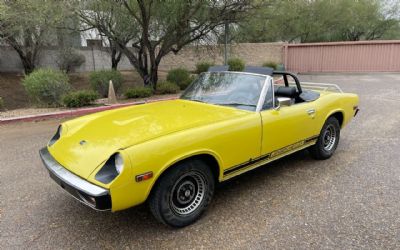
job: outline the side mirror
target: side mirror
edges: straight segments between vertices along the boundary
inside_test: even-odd
[[[282,107],[289,106],[291,106],[292,102],[291,98],[283,97],[278,97],[277,100],[278,105],[274,108],[277,110],[278,110]]]

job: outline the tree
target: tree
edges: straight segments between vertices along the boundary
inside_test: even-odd
[[[14,49],[18,54],[20,58],[26,74],[31,73],[35,68],[38,62],[39,55],[41,50],[44,46],[52,44],[56,40],[56,36],[54,32],[54,26],[63,19],[62,11],[56,1],[36,0],[2,0],[0,3],[0,39],[4,41]]]
[[[233,0],[185,1],[139,0],[124,0],[120,1],[114,0],[84,1],[80,8],[79,15],[83,23],[88,27],[97,29],[103,35],[114,42],[119,50],[124,54],[143,79],[145,85],[151,85],[155,90],[158,78],[158,67],[162,58],[170,53],[178,53],[184,46],[202,39],[227,20],[236,21],[250,6],[250,0]],[[132,48],[127,47],[128,41]]]
[[[366,0],[360,0],[356,1],[352,0],[284,0],[275,2],[272,6],[261,8],[253,14],[251,18],[245,22],[241,23],[235,36],[236,41],[261,42],[272,41],[305,42],[342,41],[370,40],[379,39],[389,34],[395,34],[399,24],[398,13],[398,3],[390,3],[390,1]]]
[[[57,64],[59,69],[65,73],[69,73],[76,68],[82,65],[85,61],[85,57],[81,54],[74,50],[72,47],[68,46],[64,46],[58,48],[57,56],[55,60],[56,64]]]
[[[332,35],[332,40],[348,40],[352,41],[365,40],[374,40],[382,38],[386,33],[396,26],[399,21],[394,18],[388,13],[383,13],[383,7],[382,2],[373,0],[353,1],[346,1],[342,0],[340,5],[337,7],[337,11],[342,14],[340,19],[339,26]]]

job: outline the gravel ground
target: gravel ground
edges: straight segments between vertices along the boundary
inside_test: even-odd
[[[43,249],[99,248],[110,249],[175,249],[201,248],[211,249],[400,249],[400,155],[398,150],[400,145],[400,75],[392,74],[376,75],[335,75],[301,76],[305,80],[338,83],[345,91],[358,93],[361,99],[359,115],[342,132],[341,141],[335,155],[331,159],[324,161],[313,161],[305,150],[241,176],[220,186],[208,211],[203,218],[193,225],[179,230],[169,228],[159,224],[154,220],[145,205],[115,213],[93,211],[72,199],[50,179],[38,156],[38,151],[47,141],[54,132],[59,121],[55,120],[36,123],[14,124],[0,127],[0,245],[2,249],[20,249],[24,248]]]
[[[48,113],[66,110],[68,109],[62,108],[20,108],[22,109],[17,109],[5,111],[0,111],[0,119],[24,116],[31,115],[35,115]]]

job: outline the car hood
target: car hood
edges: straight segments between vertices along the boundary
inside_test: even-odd
[[[213,123],[223,120],[230,119],[248,114],[248,111],[178,99],[151,103],[102,112],[75,119],[64,123],[61,137],[56,143],[49,147],[49,150],[52,155],[59,163],[72,172],[84,178],[88,178],[95,169],[117,151],[155,138],[179,131]]]

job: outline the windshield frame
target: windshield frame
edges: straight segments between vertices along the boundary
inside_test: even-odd
[[[215,72],[206,72],[200,73],[198,77],[199,77],[206,74],[219,73],[237,74],[241,74],[266,77],[261,91],[259,97],[256,107],[255,111],[248,111],[251,112],[260,112],[262,111],[262,107],[265,100],[266,95],[269,89],[269,88],[273,88],[273,79],[270,75],[266,75],[254,73],[245,72],[229,71],[219,71]],[[188,90],[189,88],[188,86],[185,91],[179,96],[179,99],[190,101],[194,101],[195,100],[185,99],[182,98]],[[218,105],[216,104],[210,103],[204,102],[204,103],[212,105]],[[194,82],[190,83],[193,84]]]

